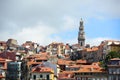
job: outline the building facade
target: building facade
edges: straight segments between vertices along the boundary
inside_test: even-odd
[[[31,76],[30,80],[54,80],[54,72],[51,68],[47,67],[39,66],[37,66],[33,68],[31,72]]]
[[[7,65],[7,69],[6,80],[26,80],[27,78],[26,79],[27,75],[27,70],[28,72],[27,68],[28,67],[24,65],[27,63],[23,62],[8,62]]]
[[[109,64],[108,65],[108,80],[120,80],[120,59],[118,58],[115,58],[111,59]]]

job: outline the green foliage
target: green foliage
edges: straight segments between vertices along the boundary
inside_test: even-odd
[[[109,52],[106,56],[105,61],[107,63],[108,63],[110,59],[115,58],[120,58],[120,54],[114,51]]]
[[[115,58],[120,58],[120,53],[114,52],[116,51],[113,51],[109,52],[106,56],[105,60],[101,61],[100,62],[100,66],[106,69],[107,69],[107,65],[110,59]]]
[[[104,61],[100,61],[100,66],[103,67],[104,67]]]

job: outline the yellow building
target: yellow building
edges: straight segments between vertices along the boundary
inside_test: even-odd
[[[120,41],[110,40],[106,40],[102,42],[103,46],[103,52],[105,55],[112,51],[120,52]]]
[[[47,50],[46,51],[52,55],[60,54],[64,54],[65,45],[62,43],[52,42],[54,43],[52,43],[47,46]]]
[[[54,80],[54,73],[53,69],[49,68],[50,67],[41,66],[37,66],[33,68],[32,67],[31,76],[30,80]]]
[[[113,51],[120,52],[120,44],[114,43],[113,42],[110,46],[110,50]]]

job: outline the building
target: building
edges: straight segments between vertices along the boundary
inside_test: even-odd
[[[0,52],[1,52],[5,50],[7,46],[5,41],[0,41]]]
[[[30,80],[54,80],[54,70],[48,67],[42,66],[38,66],[40,65],[37,66],[33,68],[32,67],[31,76]]]
[[[113,42],[109,45],[110,47],[110,51],[114,51],[120,53],[120,42]]]
[[[78,44],[82,47],[86,46],[85,45],[85,35],[83,22],[82,17],[81,19],[79,28],[78,39]]]
[[[108,65],[108,80],[120,80],[120,58],[115,58],[111,59]]]
[[[60,73],[59,74],[58,80],[76,80],[74,76],[74,72],[68,71],[64,71]]]
[[[18,44],[17,40],[13,39],[8,39],[7,43],[6,41],[7,45],[7,50],[14,51],[17,49]]]
[[[5,80],[6,76],[7,64],[7,62],[10,60],[7,61],[6,59],[0,58],[0,80]]]
[[[83,59],[87,60],[88,63],[97,62],[101,59],[99,59],[98,47],[92,47],[90,48],[86,48],[83,50],[82,57]]]
[[[100,63],[98,62],[90,64],[88,64],[87,65],[86,60],[80,60],[78,61],[77,59],[76,63],[74,62],[68,61],[64,61],[64,63],[61,59],[58,63],[61,69],[61,72],[59,74],[58,80],[108,80],[108,78],[107,71],[101,67],[100,68]]]
[[[8,62],[7,65],[7,73],[6,80],[26,80],[27,78],[27,68],[26,63],[22,62]]]
[[[65,49],[64,52],[65,50],[64,54],[66,55],[70,55],[71,51],[70,45],[68,44],[65,45]]]
[[[7,65],[7,74],[6,79],[9,80],[21,80],[22,76],[21,75],[21,62],[9,62]]]
[[[75,79],[78,80],[108,80],[107,77],[107,71],[106,71],[97,64],[99,63],[94,63],[91,65],[81,65],[79,70],[77,71],[75,71]]]
[[[46,51],[52,55],[63,54],[64,54],[65,45],[62,43],[58,43],[54,42],[52,43],[47,46],[47,50]]]
[[[102,59],[105,59],[106,56],[109,52],[114,51],[119,53],[120,51],[120,41],[110,40],[105,40],[103,41],[102,41],[100,45],[101,45],[101,47],[102,51],[101,49],[102,55]]]
[[[15,61],[16,61],[16,52],[12,52],[10,51],[11,52],[7,51],[3,51],[5,52],[1,52],[0,55],[1,58],[8,59]]]

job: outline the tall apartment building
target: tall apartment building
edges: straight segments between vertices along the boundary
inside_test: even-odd
[[[111,59],[108,65],[108,80],[120,80],[120,59],[118,58],[114,58],[112,59]]]
[[[7,73],[6,80],[26,80],[27,78],[27,67],[25,62],[8,62],[7,65]]]

